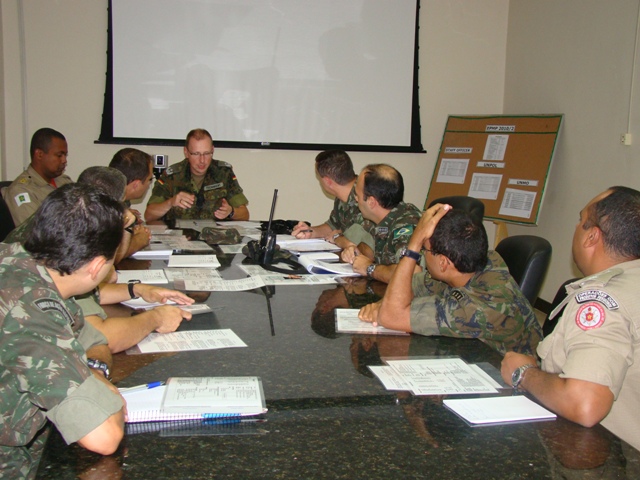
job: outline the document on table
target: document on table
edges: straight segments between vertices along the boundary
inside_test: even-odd
[[[165,395],[162,402],[162,411],[169,413],[190,413],[197,412],[213,418],[226,415],[242,416],[263,414],[267,411],[264,396],[261,380],[257,377],[172,377],[167,380]]]
[[[185,311],[188,311],[195,315],[212,311],[212,309],[206,304],[202,303],[198,304],[184,305],[179,304],[169,299],[165,304],[157,302],[150,303],[141,298],[122,301],[122,304],[134,309],[143,310],[149,310],[153,308],[165,305],[173,305]]]
[[[173,249],[174,252],[213,252],[213,248],[205,242],[201,241],[197,241],[187,240],[186,237],[172,237],[164,237],[161,241],[166,245]]]
[[[458,415],[472,426],[483,426],[551,420],[555,420],[557,416],[553,413],[523,395],[465,399],[447,399],[443,400],[444,405]]]
[[[152,243],[140,251],[134,253],[131,257],[135,259],[142,260],[166,260],[173,254],[173,249],[161,243]]]
[[[248,278],[232,280],[216,279],[184,280],[184,290],[193,291],[220,291],[231,292],[251,290],[265,286],[265,284],[260,277],[248,277]]]
[[[168,267],[188,267],[192,268],[196,267],[213,268],[220,268],[220,263],[215,255],[171,255],[168,262]]]
[[[336,245],[319,238],[303,239],[298,239],[291,235],[276,235],[276,242],[281,248],[294,251],[301,252],[328,251],[338,251],[342,249]]]
[[[266,285],[306,285],[329,284],[333,284],[337,283],[334,277],[327,275],[321,275],[307,274],[303,275],[289,274],[280,274],[268,271],[259,265],[239,265],[239,267],[249,275],[253,277],[260,277],[265,284]]]
[[[200,219],[196,220],[192,219],[176,219],[175,228],[180,229],[184,229],[188,228],[200,231],[205,227],[216,227],[217,225],[215,221],[211,219]]]
[[[152,269],[150,270],[117,270],[117,283],[124,284],[134,281],[138,281],[147,284],[165,284],[169,282],[162,269]]]
[[[485,377],[481,375],[460,358],[436,358],[429,359],[388,360],[387,365],[392,368],[405,379],[410,386],[412,392],[416,395],[463,394],[492,393],[498,392]]]
[[[337,308],[335,310],[336,332],[342,333],[363,334],[397,335],[410,335],[406,332],[390,329],[380,326],[374,326],[373,323],[365,322],[361,321],[358,317],[359,309],[347,309]]]
[[[343,276],[360,276],[359,273],[354,272],[352,263],[331,263],[320,260],[317,260],[311,256],[305,255],[300,255],[297,261],[311,273],[316,274],[321,274]]]
[[[204,280],[221,278],[219,271],[213,268],[165,268],[164,272],[168,280],[172,282],[180,280]]]
[[[245,244],[240,243],[242,244],[228,245],[218,245],[218,247],[224,255],[225,254],[238,254],[242,253],[242,248],[243,248]]]
[[[188,351],[205,350],[227,348],[245,347],[247,346],[231,329],[214,329],[216,330],[188,331],[168,333],[151,333],[132,349],[127,350],[126,354]]]

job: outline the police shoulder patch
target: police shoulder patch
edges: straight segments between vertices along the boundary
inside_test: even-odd
[[[604,305],[607,309],[612,310],[618,309],[619,305],[615,299],[605,292],[601,290],[594,289],[590,290],[586,290],[578,293],[575,297],[577,303],[581,304],[583,303],[596,301]]]
[[[75,321],[72,316],[66,308],[60,301],[56,299],[46,298],[41,298],[33,301],[34,305],[40,310],[45,313],[53,311],[60,313],[65,319],[72,328],[75,324]]]
[[[585,331],[588,330],[598,328],[603,325],[606,317],[605,311],[601,304],[597,302],[591,302],[585,304],[580,307],[576,315],[575,321],[578,327]]]
[[[398,238],[402,236],[409,236],[413,233],[414,229],[414,225],[407,225],[394,230],[393,235],[393,239]]]

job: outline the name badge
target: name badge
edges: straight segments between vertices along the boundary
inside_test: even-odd
[[[224,185],[221,181],[220,183],[213,184],[205,186],[204,189],[205,192],[208,191],[220,188]]]

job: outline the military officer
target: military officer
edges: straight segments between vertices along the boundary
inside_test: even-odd
[[[230,164],[212,159],[214,150],[212,138],[209,132],[203,129],[193,129],[187,136],[184,150],[185,160],[168,168],[155,183],[144,215],[147,222],[158,220],[188,219],[249,220],[248,200],[239,184]]]
[[[440,335],[464,338],[478,338],[503,354],[508,351],[532,353],[542,337],[541,329],[531,306],[518,287],[500,256],[495,252],[488,252],[487,236],[482,224],[477,224],[467,211],[454,210],[448,205],[436,204],[425,212],[411,237],[381,301],[364,307],[359,314],[360,319],[394,329],[426,335]],[[420,259],[420,249],[425,251],[426,271],[413,275],[416,262]]]
[[[65,137],[59,132],[50,128],[41,128],[33,134],[30,146],[30,155],[31,161],[29,167],[22,173],[7,187],[2,192],[3,197],[10,211],[16,228],[34,213],[47,195],[58,187],[72,182],[71,178],[63,174],[67,164],[68,147]]]
[[[421,211],[413,205],[403,202],[404,187],[402,175],[393,167],[383,164],[373,164],[365,167],[358,177],[356,184],[356,198],[363,217],[366,221],[362,226],[356,225],[348,230],[347,235],[353,244],[345,248],[342,254],[342,260],[353,264],[354,271],[383,282],[389,281],[399,259],[400,250],[406,246],[421,215]],[[421,269],[416,265],[416,272]]]

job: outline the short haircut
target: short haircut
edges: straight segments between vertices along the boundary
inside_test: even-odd
[[[430,248],[433,254],[442,254],[448,258],[459,272],[466,273],[480,272],[485,268],[488,258],[488,240],[485,228],[482,223],[478,223],[474,216],[468,212],[460,209],[453,209],[446,213],[438,222],[430,239]]]
[[[185,147],[188,147],[189,142],[192,138],[196,140],[202,140],[206,138],[210,139],[213,144],[213,140],[211,135],[206,129],[198,128],[190,131],[187,135],[185,143]]]
[[[152,163],[152,156],[140,150],[133,148],[125,148],[120,150],[115,154],[110,163],[109,166],[118,170],[124,174],[126,178],[127,184],[131,183],[136,180],[145,181],[149,175],[149,167]]]
[[[27,236],[24,247],[39,263],[64,275],[73,273],[96,257],[102,256],[109,260],[113,258],[123,237],[123,218],[124,208],[122,204],[92,186],[72,182],[58,188],[48,195],[35,213],[31,232]]]
[[[339,150],[327,150],[318,154],[315,159],[317,172],[320,177],[327,177],[340,185],[345,185],[353,181],[356,177],[352,162],[349,156],[345,151]]]
[[[404,186],[402,175],[394,168],[385,164],[372,164],[365,167],[361,173],[364,177],[363,192],[365,201],[370,196],[374,197],[381,206],[386,209],[393,209],[403,200]]]
[[[46,128],[46,127],[37,130],[33,135],[31,139],[30,150],[30,156],[32,160],[35,155],[35,151],[38,149],[44,152],[48,152],[53,138],[56,138],[61,140],[66,141],[66,139],[63,134],[51,128]]]
[[[632,188],[621,186],[614,186],[609,188],[610,194],[590,206],[583,228],[586,229],[596,226],[602,231],[604,245],[608,253],[627,258],[640,258],[640,192]]]
[[[82,172],[78,178],[78,183],[89,185],[99,188],[104,193],[119,201],[123,200],[127,183],[125,175],[115,168],[98,166],[93,166],[86,169]]]

